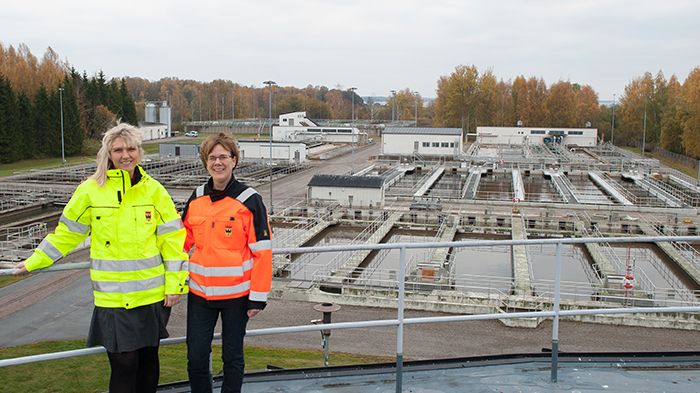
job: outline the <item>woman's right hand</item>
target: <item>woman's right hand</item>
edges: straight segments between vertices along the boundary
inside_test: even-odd
[[[17,276],[22,275],[28,273],[28,271],[25,265],[25,261],[24,261],[17,263],[17,264],[13,273],[13,275]]]

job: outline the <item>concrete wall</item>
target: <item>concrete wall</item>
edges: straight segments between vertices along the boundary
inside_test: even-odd
[[[454,156],[458,154],[462,151],[462,144],[460,136],[454,135],[433,135],[411,134],[383,134],[382,139],[382,154],[412,155],[416,152],[422,155]]]

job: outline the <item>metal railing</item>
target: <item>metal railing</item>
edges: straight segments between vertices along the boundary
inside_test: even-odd
[[[477,240],[448,242],[414,243],[361,244],[300,248],[283,248],[273,250],[273,254],[285,254],[339,252],[369,250],[400,249],[400,257],[396,283],[398,293],[396,298],[397,314],[396,319],[348,322],[317,325],[307,325],[257,329],[246,332],[248,336],[254,336],[375,327],[396,327],[396,376],[395,385],[397,393],[402,392],[403,379],[404,329],[407,325],[432,323],[461,322],[484,320],[497,320],[524,318],[553,318],[551,338],[551,383],[557,383],[559,330],[559,321],[561,317],[572,317],[590,315],[676,313],[700,313],[700,303],[694,302],[683,306],[661,307],[609,307],[564,310],[560,309],[562,282],[561,278],[562,266],[562,245],[567,244],[600,243],[649,243],[673,241],[680,242],[700,242],[700,237],[684,236],[667,237],[663,236],[645,236],[639,237],[584,238],[560,238],[517,240]],[[453,248],[468,247],[530,245],[535,244],[556,245],[555,273],[552,289],[553,300],[551,310],[507,313],[497,312],[486,314],[409,318],[404,317],[405,310],[407,249]],[[4,367],[106,352],[101,346],[83,349],[0,360],[0,367]],[[53,266],[42,271],[54,271],[88,267],[90,263],[75,263]],[[185,343],[184,337],[160,340],[162,345]],[[0,275],[9,275],[12,271],[0,271]],[[215,338],[221,339],[218,333]]]

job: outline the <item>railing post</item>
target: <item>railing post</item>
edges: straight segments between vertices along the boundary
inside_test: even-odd
[[[396,371],[396,393],[402,393],[402,379],[403,357],[403,340],[404,318],[404,297],[406,268],[406,247],[400,247],[399,273],[397,278],[398,280],[398,313],[397,318],[398,322],[397,331]]]
[[[558,335],[559,323],[561,279],[561,269],[562,261],[561,257],[562,251],[562,243],[558,242],[556,245],[556,265],[555,269],[554,308],[554,315],[552,327],[552,345],[551,374],[551,382],[556,383],[557,381],[558,359]]]

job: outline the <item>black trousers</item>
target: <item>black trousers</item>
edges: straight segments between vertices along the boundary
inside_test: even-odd
[[[187,318],[187,343],[188,371],[192,393],[210,393],[212,389],[212,378],[210,368],[211,346],[215,327],[220,314],[222,322],[222,355],[224,376],[221,393],[237,393],[241,391],[244,373],[244,355],[243,348],[246,326],[248,321],[247,310],[247,297],[222,301],[208,301],[196,295],[190,293],[188,297]]]

